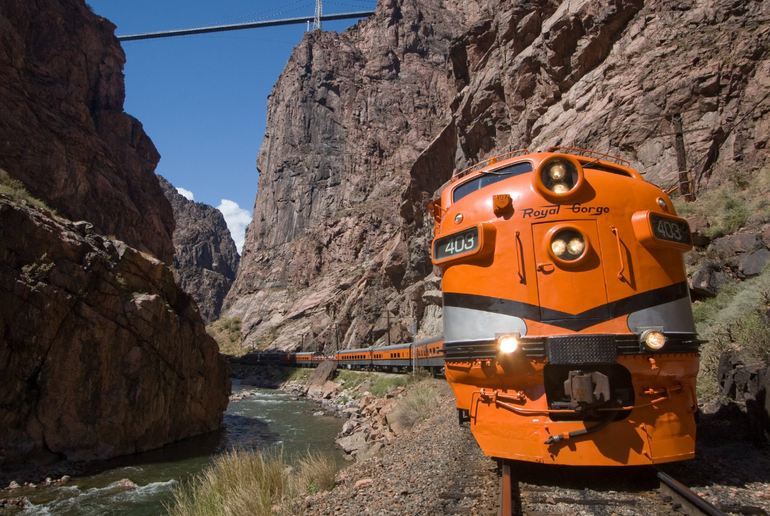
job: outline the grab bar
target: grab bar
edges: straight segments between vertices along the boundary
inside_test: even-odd
[[[627,283],[628,282],[624,275],[625,269],[625,263],[624,261],[622,244],[618,229],[614,226],[610,226],[611,231],[616,237],[618,253],[620,262],[620,269],[617,274],[617,278],[621,281]]]
[[[516,230],[515,235],[515,242],[518,273],[520,279],[520,283],[525,284],[526,282],[526,277],[524,271],[524,264],[522,255],[523,251],[523,245],[520,238],[520,232]]]

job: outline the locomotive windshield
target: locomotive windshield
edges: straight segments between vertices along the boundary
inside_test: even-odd
[[[502,180],[525,173],[531,172],[533,169],[531,163],[527,162],[521,162],[502,168],[488,172],[458,186],[453,192],[453,202],[457,202],[464,197],[478,190]]]

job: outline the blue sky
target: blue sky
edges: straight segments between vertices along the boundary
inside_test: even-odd
[[[192,192],[196,201],[221,207],[236,238],[247,222],[255,199],[257,184],[256,159],[265,129],[267,97],[288,59],[294,46],[301,40],[306,29],[305,25],[297,25],[154,40],[122,42],[126,57],[126,111],[140,120],[162,156],[157,171],[177,187]],[[87,0],[93,11],[117,24],[116,34],[123,34],[280,18],[311,16],[314,10],[315,0],[130,0]],[[357,11],[373,9],[376,0],[324,0],[324,13]],[[341,31],[353,24],[355,20],[324,23],[324,30]]]

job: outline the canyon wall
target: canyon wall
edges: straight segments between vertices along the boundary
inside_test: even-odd
[[[114,35],[114,24],[92,13],[82,0],[59,0],[43,2],[0,0],[0,156],[0,167],[22,182],[35,197],[43,199],[61,214],[73,220],[89,220],[101,234],[114,236],[169,263],[173,256],[172,233],[174,227],[171,208],[163,195],[153,172],[160,156],[138,120],[123,112],[125,93],[123,71],[125,55]]]
[[[183,438],[218,429],[228,401],[229,383],[227,366],[219,356],[215,342],[207,335],[193,300],[176,285],[171,271],[160,260],[97,233],[89,222],[73,223],[7,194],[0,194],[0,373],[4,383],[0,396],[0,469],[26,463],[107,458],[152,449]]]
[[[0,285],[0,466],[0,478],[19,468],[62,460],[104,459],[146,450],[219,428],[230,390],[228,370],[191,297],[176,285],[171,271],[173,214],[153,171],[159,155],[138,121],[123,112],[123,53],[113,33],[115,26],[93,14],[82,0],[0,0]]]
[[[439,332],[440,295],[428,256],[432,221],[424,216],[424,204],[451,175],[453,170],[509,149],[571,145],[623,156],[659,186],[675,186],[678,168],[687,168],[701,194],[730,181],[767,177],[770,122],[769,4],[726,0],[663,0],[463,2],[389,0],[379,2],[374,16],[342,34],[310,32],[297,47],[270,97],[267,132],[260,153],[258,194],[238,276],[225,304],[231,314],[242,317],[245,345],[328,349],[387,342],[389,311],[391,341]],[[751,213],[736,227],[758,232],[770,218],[765,205],[759,213]]]
[[[477,1],[381,1],[375,16],[343,34],[318,32],[308,33],[292,55],[271,96],[268,111],[268,127],[258,160],[260,175],[258,193],[237,279],[226,301],[229,315],[241,317],[247,345],[295,348],[304,343],[330,348],[387,340],[387,307],[392,311],[391,341],[403,340],[414,330],[425,309],[424,288],[409,266],[409,245],[402,230],[403,218],[401,196],[409,181],[409,167],[447,122],[453,90],[446,68],[450,41],[482,13]]]
[[[239,256],[234,242],[221,212],[212,206],[190,200],[182,196],[171,183],[159,176],[160,185],[173,210],[175,223],[173,238],[175,252],[173,263],[174,275],[178,283],[196,302],[204,321],[208,323],[216,320],[219,316],[224,299],[235,277],[239,261]]]

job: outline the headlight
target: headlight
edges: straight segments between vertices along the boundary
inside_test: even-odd
[[[504,335],[497,338],[497,343],[498,351],[502,354],[510,354],[515,352],[519,347],[519,337],[516,335]]]
[[[570,240],[566,247],[567,249],[572,255],[579,256],[582,254],[585,247],[585,244],[582,238],[577,237]]]
[[[657,351],[663,348],[667,341],[666,337],[661,331],[653,330],[645,330],[641,335],[640,339],[644,344],[648,348],[653,351]]]
[[[551,244],[551,248],[553,252],[556,256],[560,257],[566,252],[567,248],[567,243],[563,240],[558,238],[553,240]]]
[[[570,161],[566,159],[554,159],[545,164],[542,169],[540,178],[543,184],[547,189],[556,194],[561,195],[568,193],[574,188],[578,180],[578,174],[575,165]]]
[[[567,169],[565,165],[561,162],[557,161],[550,165],[548,169],[548,176],[555,181],[560,181],[565,179],[567,174]]]
[[[572,261],[576,260],[584,255],[586,248],[586,243],[582,234],[576,230],[572,229],[562,229],[555,234],[552,239],[550,244],[552,253],[555,257],[565,261]]]
[[[551,188],[554,193],[561,194],[568,192],[570,188],[566,184],[562,182],[557,182],[559,183],[554,183],[551,187]]]

